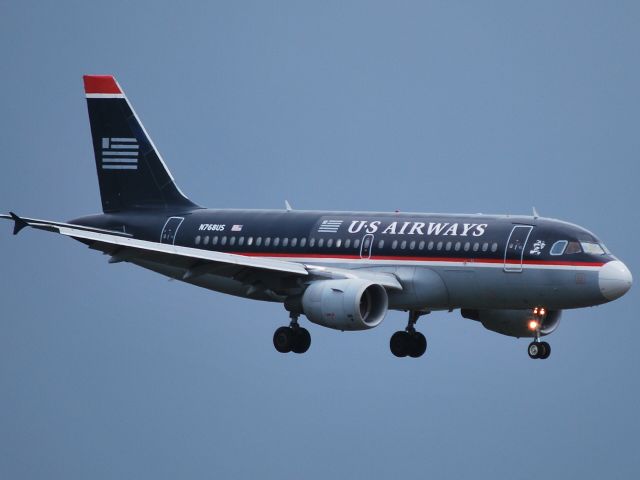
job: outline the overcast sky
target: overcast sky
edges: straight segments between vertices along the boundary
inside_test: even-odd
[[[81,77],[84,73],[115,74],[181,186],[195,202],[212,207],[281,208],[287,198],[296,209],[324,209],[528,214],[534,205],[541,215],[573,221],[593,231],[640,277],[638,209],[640,97],[640,3],[632,1],[444,2],[301,2],[0,1],[1,112],[0,119],[0,210],[61,221],[101,210]],[[288,322],[283,306],[239,299],[171,281],[128,264],[107,265],[107,258],[69,239],[30,229],[13,238],[10,221],[0,224],[0,477],[10,479],[217,478],[314,479],[357,478],[636,478],[640,472],[638,398],[640,361],[637,286],[616,303],[566,313],[558,330],[547,338],[554,350],[547,362],[528,359],[527,341],[496,335],[456,312],[431,314],[417,325],[430,341],[427,354],[418,360],[394,358],[388,350],[389,335],[405,326],[406,314],[392,311],[378,329],[345,334],[306,323],[314,340],[307,355],[279,355],[272,346],[272,331]]]

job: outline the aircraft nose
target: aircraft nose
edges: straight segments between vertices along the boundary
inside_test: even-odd
[[[606,263],[600,270],[598,280],[600,290],[603,296],[608,300],[614,300],[624,295],[631,287],[633,281],[631,273],[624,263],[617,260]]]

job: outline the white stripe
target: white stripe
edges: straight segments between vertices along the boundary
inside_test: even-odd
[[[120,142],[137,143],[137,139],[135,138],[114,137],[113,137],[111,140],[113,142]]]
[[[132,155],[137,157],[138,153],[137,151],[111,151],[103,150],[102,153],[103,156],[125,156],[129,155],[130,156]]]
[[[124,94],[114,94],[94,93],[89,93],[85,94],[86,98],[103,98],[107,99],[112,98],[125,98]]]
[[[137,165],[104,165],[103,164],[102,169],[109,170],[137,170]]]
[[[111,149],[139,149],[139,145],[135,144],[114,144],[112,141],[111,145]]]
[[[103,158],[103,164],[110,163],[133,163],[137,164],[138,161],[137,158],[108,158],[110,159]]]

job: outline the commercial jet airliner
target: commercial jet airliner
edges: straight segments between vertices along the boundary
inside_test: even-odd
[[[283,303],[291,322],[277,329],[272,340],[277,352],[305,353],[310,347],[311,335],[299,322],[301,314],[315,324],[343,331],[367,330],[380,325],[389,309],[409,312],[406,328],[393,334],[390,340],[390,351],[397,357],[421,357],[427,349],[426,337],[415,329],[418,318],[432,311],[460,309],[462,317],[480,322],[485,328],[508,336],[532,338],[527,354],[536,360],[549,357],[551,346],[540,338],[556,330],[563,310],[599,305],[622,297],[632,286],[632,274],[593,233],[579,226],[533,214],[529,216],[369,212],[295,211],[287,204],[284,210],[229,210],[201,208],[182,193],[114,76],[86,75],[84,83],[103,212],[63,223],[22,217],[12,213],[0,217],[14,220],[14,235],[27,226],[68,236],[109,256],[109,263],[128,262],[172,278],[215,291],[251,299]]]

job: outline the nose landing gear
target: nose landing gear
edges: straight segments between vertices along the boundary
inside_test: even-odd
[[[398,331],[393,334],[390,340],[390,349],[393,355],[397,357],[404,357],[409,356],[413,358],[417,358],[423,355],[427,348],[427,340],[423,334],[415,330],[415,324],[420,316],[425,312],[410,311],[408,324],[404,331]]]
[[[279,353],[286,353],[293,352],[299,354],[305,353],[309,349],[311,342],[311,336],[307,329],[299,326],[298,321],[298,315],[291,313],[291,319],[290,326],[286,327],[284,326],[277,329],[274,334],[273,339],[274,346]]]
[[[550,356],[551,350],[549,343],[540,341],[540,331],[546,312],[545,307],[537,307],[533,309],[533,314],[534,318],[529,322],[529,329],[535,332],[535,340],[529,344],[528,351],[529,357],[533,359],[546,359]]]

